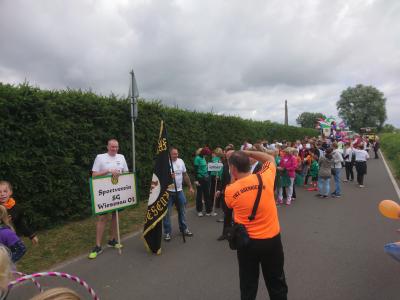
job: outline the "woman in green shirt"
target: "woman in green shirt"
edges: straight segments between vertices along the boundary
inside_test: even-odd
[[[211,216],[212,208],[212,204],[210,199],[209,188],[209,177],[206,159],[205,158],[206,155],[210,155],[211,153],[210,149],[207,146],[200,151],[200,153],[195,157],[194,162],[196,180],[195,183],[197,188],[196,193],[196,209],[199,217],[203,217],[203,203],[202,201],[204,197],[204,200],[206,211],[206,216]]]

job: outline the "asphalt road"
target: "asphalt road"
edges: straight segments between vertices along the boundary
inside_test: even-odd
[[[366,187],[361,189],[353,183],[342,183],[343,194],[341,198],[320,199],[314,196],[316,192],[309,192],[297,187],[298,199],[289,207],[280,207],[279,212],[285,256],[285,269],[289,290],[289,299],[300,300],[311,300],[315,299],[384,300],[400,299],[400,264],[384,253],[383,246],[387,243],[400,240],[400,236],[394,231],[400,227],[400,222],[384,218],[378,213],[377,204],[384,199],[398,200],[382,161],[373,159],[368,162],[368,174],[365,181]],[[163,251],[161,256],[150,255],[145,251],[140,235],[127,239],[121,256],[113,249],[108,249],[95,260],[80,258],[62,267],[58,270],[77,275],[86,280],[95,290],[101,299],[161,299],[165,300],[190,299],[240,299],[236,253],[230,250],[226,242],[216,242],[221,230],[221,224],[216,222],[216,217],[197,218],[194,210],[188,210],[187,215],[188,223],[194,234],[184,245],[177,231],[177,218],[173,219],[174,236],[171,242],[163,244]],[[70,286],[89,300],[88,294],[78,285],[62,279],[43,279],[39,281],[46,287]],[[9,299],[27,299],[38,291],[30,284],[26,284],[12,290]],[[261,274],[258,299],[269,299]]]

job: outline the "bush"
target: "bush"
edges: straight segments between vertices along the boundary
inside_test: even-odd
[[[387,133],[380,135],[380,137],[381,147],[387,159],[391,162],[391,166],[394,168],[395,174],[397,178],[400,178],[400,133]]]
[[[130,105],[128,99],[120,99],[114,96],[106,97],[78,90],[50,91],[32,87],[27,84],[13,86],[0,83],[0,128],[2,128],[2,141],[0,145],[0,179],[9,181],[13,184],[15,197],[33,223],[40,228],[47,228],[64,221],[87,217],[91,212],[88,179],[95,156],[106,151],[106,141],[111,138],[119,139],[120,153],[124,154],[130,167],[132,159],[131,138]],[[224,146],[230,143],[240,145],[245,137],[254,140],[266,138],[293,140],[317,134],[315,130],[281,125],[269,122],[245,120],[237,117],[219,116],[208,113],[200,113],[165,107],[158,102],[148,102],[139,100],[139,117],[135,124],[136,138],[136,166],[140,196],[147,197],[153,165],[154,152],[161,119],[166,121],[170,144],[178,147],[187,165],[190,174],[192,170],[192,154],[196,148],[207,144],[211,147]]]

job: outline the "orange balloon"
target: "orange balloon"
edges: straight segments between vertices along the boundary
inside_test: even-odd
[[[380,202],[379,206],[379,210],[381,213],[383,215],[388,218],[395,219],[400,219],[399,215],[400,213],[400,206],[397,202],[390,200],[384,200]]]

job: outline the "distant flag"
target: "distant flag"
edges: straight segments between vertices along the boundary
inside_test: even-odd
[[[160,132],[157,145],[155,164],[151,182],[150,192],[147,211],[145,217],[143,236],[146,248],[153,253],[157,254],[161,254],[162,225],[161,221],[167,212],[169,196],[167,188],[173,182],[171,176],[169,156],[169,146],[167,141],[166,130],[163,120],[161,121]]]

